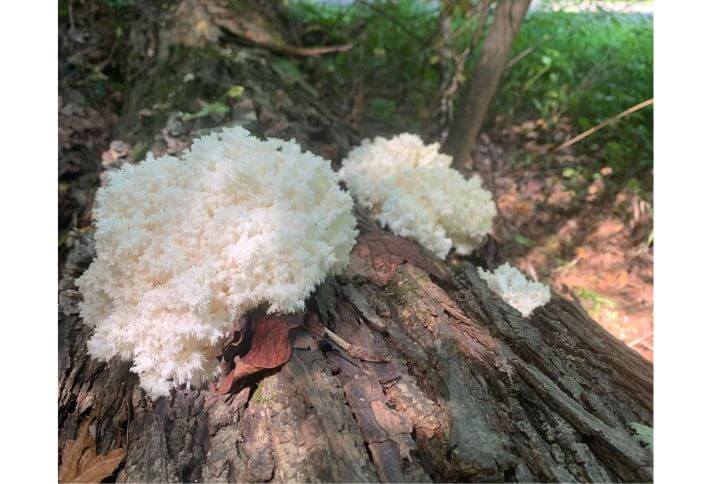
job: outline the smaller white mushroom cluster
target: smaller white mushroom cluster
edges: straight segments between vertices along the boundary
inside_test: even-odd
[[[355,197],[361,204],[370,209],[381,225],[387,227],[397,235],[414,239],[443,259],[454,245],[457,254],[468,255],[478,246],[489,232],[496,212],[491,193],[481,187],[481,181],[476,175],[467,180],[457,171],[450,167],[453,158],[439,152],[439,143],[425,145],[418,136],[405,133],[388,140],[381,137],[365,141],[351,151],[343,162],[339,173]]]
[[[534,309],[547,303],[550,299],[550,290],[548,286],[537,282],[527,280],[525,276],[517,269],[506,262],[494,271],[485,272],[482,268],[478,268],[478,272],[481,279],[485,280],[489,288],[499,295],[503,300],[516,309],[526,318],[532,313]]]
[[[126,165],[111,174],[108,185],[98,190],[94,212],[97,258],[77,281],[84,298],[80,308],[84,322],[95,329],[87,348],[93,357],[107,361],[115,356],[135,362],[131,370],[139,374],[141,385],[152,398],[167,395],[173,385],[197,385],[213,377],[219,369],[215,356],[228,328],[237,317],[260,304],[268,304],[271,311],[291,312],[304,308],[304,300],[325,277],[346,267],[356,236],[352,197],[338,187],[338,179],[329,162],[309,152],[302,152],[298,143],[272,139],[263,142],[239,127],[197,139],[180,159],[173,157],[149,158],[136,165]]]

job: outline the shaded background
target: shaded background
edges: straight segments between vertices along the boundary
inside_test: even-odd
[[[148,149],[156,155],[181,152],[193,137],[222,124],[242,124],[261,136],[294,137],[335,164],[362,138],[410,131],[430,142],[443,141],[460,89],[480,50],[495,2],[471,1],[423,1],[273,2],[260,18],[239,18],[236,13],[247,1],[145,2],[130,0],[62,1],[59,6],[59,247],[61,264],[74,239],[89,231],[93,195],[108,169],[143,158]],[[613,122],[563,151],[555,152],[554,147],[652,97],[652,2],[556,2],[534,1],[514,44],[508,65],[466,171],[479,173],[499,204],[495,233],[504,253],[526,273],[579,300],[599,323],[646,357],[652,360],[652,106]],[[348,50],[317,56],[293,53],[280,47],[352,46]],[[252,43],[244,35],[252,31],[268,44]]]

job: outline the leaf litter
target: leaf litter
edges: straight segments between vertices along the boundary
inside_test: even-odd
[[[96,440],[91,434],[90,429],[91,419],[86,419],[79,426],[77,433],[77,439],[66,441],[62,451],[61,466],[59,470],[59,482],[67,483],[99,483],[114,473],[126,456],[126,451],[122,448],[114,449],[105,454],[97,455],[96,450]]]

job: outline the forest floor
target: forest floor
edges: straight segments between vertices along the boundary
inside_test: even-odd
[[[604,183],[611,173],[608,167],[602,169],[600,178],[590,181],[569,179],[562,176],[564,159],[554,167],[553,160],[533,161],[521,166],[509,166],[507,159],[517,157],[538,144],[523,138],[533,137],[537,123],[530,121],[495,134],[499,137],[499,144],[493,144],[485,133],[481,135],[475,155],[473,169],[481,174],[487,186],[493,191],[500,213],[495,222],[495,233],[505,256],[533,279],[550,283],[553,289],[568,296],[577,297],[588,312],[604,328],[648,359],[653,361],[653,286],[652,207],[627,187],[616,191],[610,182]],[[586,189],[574,189],[579,183]]]

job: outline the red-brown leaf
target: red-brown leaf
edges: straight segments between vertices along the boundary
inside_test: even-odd
[[[234,356],[234,367],[221,380],[218,385],[214,385],[210,388],[217,394],[228,393],[235,382],[262,370],[277,368],[285,363],[290,359],[292,352],[290,340],[290,331],[301,325],[302,319],[300,315],[289,316],[269,315],[258,315],[252,317],[249,324],[252,324],[252,339],[249,350],[244,356]]]

